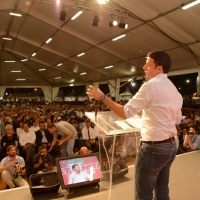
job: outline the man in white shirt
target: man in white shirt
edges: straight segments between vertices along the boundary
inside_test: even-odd
[[[68,185],[69,184],[73,184],[77,183],[84,182],[87,180],[89,181],[90,179],[90,175],[84,171],[81,170],[79,164],[76,164],[72,165],[73,172],[69,175]]]
[[[135,115],[139,112],[142,111],[141,143],[138,152],[135,165],[135,200],[149,200],[153,198],[153,190],[155,190],[155,196],[157,200],[169,200],[169,190],[168,186],[170,170],[171,165],[175,157],[177,149],[174,137],[176,134],[175,124],[179,124],[182,118],[181,109],[183,100],[176,88],[167,77],[167,74],[171,66],[171,60],[168,54],[162,51],[156,51],[148,53],[146,63],[143,67],[148,82],[144,83],[136,94],[128,102],[125,106],[115,103],[99,90],[92,86],[89,87],[87,94],[92,98],[103,101],[111,110],[124,119],[129,118]]]
[[[99,144],[96,140],[96,135],[94,130],[91,126],[91,123],[89,119],[88,118],[85,122],[85,127],[81,130],[82,136],[82,138],[85,144],[88,149],[94,152],[98,152],[99,150]]]
[[[35,133],[37,131],[40,129],[38,122],[38,120],[34,119],[33,122],[33,124],[30,128],[31,131]]]
[[[36,143],[35,145],[36,136],[34,132],[30,130],[29,129],[28,123],[24,123],[23,126],[24,131],[19,135],[19,142],[23,150],[26,154],[26,162],[28,163],[32,163],[33,161],[33,160],[35,153]]]

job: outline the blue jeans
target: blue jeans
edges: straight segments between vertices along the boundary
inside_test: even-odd
[[[73,137],[68,140],[63,144],[63,148],[60,150],[61,154],[62,157],[66,156],[66,152],[68,156],[73,156],[74,154],[73,150],[75,141],[75,138]],[[65,137],[62,137],[63,140]]]
[[[156,200],[169,200],[169,190],[168,186],[169,180],[170,168],[172,163],[175,158],[177,149],[176,148],[176,144],[174,140],[173,142],[167,143],[157,144],[153,144],[141,143],[138,152],[135,165],[135,200],[153,200],[153,191],[155,191],[155,196]]]

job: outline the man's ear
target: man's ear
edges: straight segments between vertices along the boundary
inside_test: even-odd
[[[159,73],[163,73],[163,67],[161,66],[157,66],[158,70]]]

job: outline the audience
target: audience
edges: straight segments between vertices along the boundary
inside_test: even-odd
[[[113,142],[113,137],[99,137],[99,129],[90,122],[84,115],[85,112],[94,112],[95,110],[94,102],[85,101],[85,102],[75,105],[60,102],[58,103],[24,103],[15,103],[15,106],[5,103],[0,110],[0,152],[2,161],[0,165],[0,172],[5,172],[1,175],[5,183],[11,188],[22,185],[18,184],[17,180],[13,179],[14,172],[18,173],[18,179],[27,172],[24,168],[20,171],[13,163],[12,160],[18,159],[18,163],[23,166],[25,165],[24,160],[26,161],[26,168],[31,167],[31,173],[43,173],[53,170],[54,155],[52,159],[53,146],[57,145],[56,152],[57,156],[66,156],[81,155],[101,151],[101,155],[106,156],[105,150],[111,153],[113,148],[115,156],[126,160],[128,156],[136,156],[138,145],[140,141],[140,136],[134,133],[127,134],[127,137],[117,136],[114,147],[112,146]],[[179,125],[177,125],[177,144],[179,143],[177,154],[196,150],[200,149],[200,109],[191,109],[183,108],[182,112],[185,117]],[[109,109],[100,102],[98,107],[98,111],[109,111]],[[12,182],[7,183],[8,172],[3,171],[10,171],[9,181],[12,178]],[[120,104],[125,104],[125,102],[121,100]],[[39,149],[39,153],[35,154],[37,149]],[[10,161],[6,164],[6,159]],[[19,153],[17,153],[17,148],[19,149]],[[25,181],[24,186],[28,183],[24,180]],[[13,147],[10,149],[7,147]]]

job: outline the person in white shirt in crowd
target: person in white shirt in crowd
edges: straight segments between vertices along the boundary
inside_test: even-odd
[[[77,137],[77,132],[75,128],[69,123],[65,121],[60,121],[60,122],[48,126],[47,129],[49,132],[54,133],[54,138],[51,147],[48,151],[50,152],[56,144],[57,143],[57,139],[58,135],[60,135],[62,136],[61,140],[59,140],[57,145],[59,146],[63,146],[63,148],[59,151],[61,152],[61,156],[66,156],[66,152],[68,156],[73,156],[74,154],[73,150],[74,146],[75,140]]]
[[[7,147],[7,156],[4,158],[2,160],[0,164],[0,169],[1,177],[4,183],[10,187],[8,188],[15,188],[16,186],[20,187],[24,186],[28,186],[28,185],[27,181],[21,176],[25,174],[25,163],[23,158],[17,155],[16,154],[16,147],[13,145],[11,145]]]
[[[38,120],[36,119],[33,120],[33,124],[30,128],[29,127],[30,131],[35,132],[39,130],[40,128],[38,122]]]
[[[24,131],[19,135],[19,142],[22,148],[23,152],[25,152],[26,156],[26,161],[27,163],[31,163],[33,162],[33,158],[35,154],[36,143],[35,145],[36,136],[34,132],[30,130],[29,129],[28,123],[24,123],[23,126]]]
[[[85,127],[81,130],[82,136],[82,138],[85,144],[88,149],[94,152],[98,152],[99,150],[99,144],[97,140],[96,142],[96,137],[95,130],[91,127],[91,123],[89,119],[86,119],[85,122]]]
[[[135,166],[135,200],[153,200],[153,192],[155,192],[155,198],[158,200],[169,200],[169,189],[168,185],[169,181],[170,168],[176,155],[177,150],[174,136],[176,135],[176,129],[175,125],[180,123],[182,116],[181,110],[183,101],[182,97],[176,88],[168,78],[167,75],[171,66],[171,60],[168,54],[162,51],[156,51],[148,53],[146,62],[143,68],[148,81],[144,83],[136,94],[128,102],[125,106],[114,102],[110,99],[100,90],[93,86],[89,86],[87,93],[89,97],[101,101],[120,117],[124,119],[129,118],[135,115],[142,110],[141,143],[137,154]]]
[[[16,129],[17,136],[19,137],[20,134],[24,131],[23,126],[23,122],[21,120],[19,123],[19,128]]]

